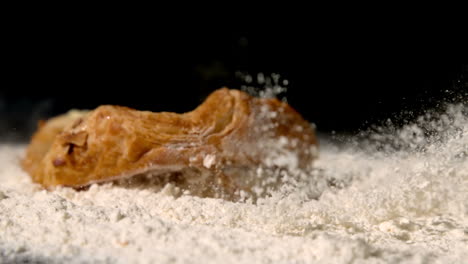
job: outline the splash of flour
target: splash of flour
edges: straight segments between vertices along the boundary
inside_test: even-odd
[[[33,260],[40,263],[79,263],[86,262],[109,263],[322,263],[464,263],[468,257],[468,105],[449,105],[443,114],[429,114],[402,128],[385,127],[358,140],[350,139],[343,143],[324,137],[320,138],[320,157],[314,165],[313,180],[286,192],[279,191],[270,197],[259,199],[256,204],[227,202],[219,199],[201,198],[180,194],[171,184],[160,190],[148,188],[107,185],[94,185],[88,190],[79,192],[65,187],[49,193],[31,183],[27,175],[17,165],[23,151],[23,146],[1,145],[0,150],[0,260],[5,262]]]

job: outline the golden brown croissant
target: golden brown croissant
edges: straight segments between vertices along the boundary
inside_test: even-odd
[[[223,88],[214,92],[194,111],[182,114],[166,112],[155,113],[146,111],[139,111],[125,107],[104,105],[90,112],[74,112],[54,118],[42,124],[34,135],[28,148],[22,166],[31,175],[32,179],[46,187],[51,187],[59,185],[76,187],[138,175],[164,175],[165,181],[171,181],[196,195],[215,197],[239,197],[239,191],[251,192],[258,180],[248,179],[253,175],[245,172],[261,167],[285,167],[292,166],[299,169],[307,169],[316,155],[315,150],[316,139],[311,125],[286,103],[274,99],[254,98],[241,91]],[[285,152],[289,157],[286,161],[283,157]]]

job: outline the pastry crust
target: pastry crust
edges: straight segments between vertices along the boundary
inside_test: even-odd
[[[83,187],[92,183],[113,180],[142,174],[153,175],[166,175],[166,180],[173,181],[197,195],[217,197],[232,196],[240,190],[251,192],[253,185],[251,180],[239,180],[240,174],[259,167],[278,167],[283,165],[273,162],[280,152],[287,152],[295,156],[294,167],[300,169],[308,169],[316,155],[315,147],[316,139],[312,126],[287,104],[276,99],[254,98],[241,91],[224,88],[214,92],[198,107],[193,111],[182,114],[166,112],[155,113],[147,111],[139,111],[126,107],[106,105],[101,106],[90,112],[73,112],[54,118],[40,125],[32,139],[22,163],[23,167],[31,176],[34,181],[46,187],[61,186]]]

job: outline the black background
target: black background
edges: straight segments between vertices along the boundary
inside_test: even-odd
[[[143,110],[184,112],[195,108],[212,91],[223,86],[239,88],[242,83],[235,73],[241,71],[254,75],[260,71],[266,74],[277,73],[289,81],[287,96],[288,102],[323,132],[354,132],[406,110],[414,111],[415,115],[447,98],[459,98],[467,93],[467,63],[463,31],[423,27],[359,25],[344,23],[329,28],[310,25],[294,26],[232,29],[196,26],[172,27],[136,24],[132,25],[113,23],[84,24],[79,21],[75,23],[37,23],[29,21],[8,33],[3,50],[5,71],[0,96],[0,133],[4,139],[26,140],[34,128],[37,120],[64,112],[71,108],[91,109],[102,104],[119,104]]]

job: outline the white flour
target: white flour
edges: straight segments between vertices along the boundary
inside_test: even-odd
[[[350,142],[348,146],[322,141],[319,160],[315,165],[318,175],[327,180],[319,180],[307,190],[300,189],[287,196],[279,195],[261,200],[256,205],[182,195],[177,197],[171,185],[160,191],[150,188],[96,185],[83,192],[66,188],[50,192],[45,191],[30,182],[29,178],[18,166],[23,146],[0,145],[0,262],[59,263],[307,263],[466,263],[468,259],[468,129],[467,106],[450,106],[446,114],[434,120],[421,119],[415,124],[401,130],[370,135],[364,140]],[[311,190],[322,194],[317,199],[306,199]],[[424,137],[429,131],[437,136]],[[207,167],[211,158],[207,156]]]

